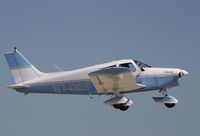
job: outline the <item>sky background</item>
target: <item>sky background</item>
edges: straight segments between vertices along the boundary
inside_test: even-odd
[[[200,1],[198,0],[88,0],[4,0],[0,0],[0,104],[0,136],[61,136],[65,135],[72,136],[100,136],[107,135],[111,136],[132,135],[167,136],[170,134],[180,136],[195,136],[200,134],[199,78],[200,54]],[[6,85],[13,84],[13,80],[9,72],[3,53],[12,50],[15,45],[36,67],[42,71],[47,72],[58,71],[52,66],[55,64],[64,70],[70,70],[101,63],[127,58],[134,58],[145,62],[150,65],[157,67],[175,67],[187,70],[190,74],[182,79],[179,87],[170,89],[168,93],[176,97],[180,101],[174,109],[168,109],[161,105],[154,102],[151,97],[161,95],[156,91],[143,93],[128,94],[126,96],[134,101],[134,105],[127,111],[123,112],[114,109],[102,103],[110,97],[106,96],[96,97],[92,100],[87,96],[60,95],[42,94],[34,94],[24,95],[6,88]]]

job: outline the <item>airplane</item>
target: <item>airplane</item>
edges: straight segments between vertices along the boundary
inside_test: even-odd
[[[40,71],[36,68],[20,53],[16,47],[15,47],[13,52],[6,53],[4,54],[8,64],[11,73],[14,78],[15,84],[6,86],[19,92],[24,94],[35,93],[60,94],[87,95],[91,96],[96,95],[108,95],[112,97],[104,102],[104,103],[122,111],[126,111],[133,103],[133,101],[123,96],[128,93],[151,91],[155,90],[160,92],[164,96],[160,97],[153,97],[153,101],[163,104],[168,108],[174,107],[178,102],[176,98],[167,94],[167,89],[174,87],[179,86],[179,79],[189,74],[187,71],[177,68],[160,68],[152,67],[144,63],[134,59],[126,59],[114,61],[107,63],[92,66],[71,71],[62,71],[49,73],[45,73]]]

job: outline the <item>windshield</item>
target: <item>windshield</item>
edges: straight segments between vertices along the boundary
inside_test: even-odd
[[[134,60],[135,64],[139,67],[142,72],[143,70],[144,72],[145,68],[150,68],[152,67],[144,63],[137,60]]]
[[[133,64],[131,63],[123,63],[119,65],[119,67],[123,67],[128,68],[133,72],[136,71],[136,70]]]

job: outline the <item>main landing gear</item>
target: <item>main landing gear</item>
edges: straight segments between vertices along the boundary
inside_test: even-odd
[[[121,96],[116,96],[104,102],[106,104],[112,106],[116,109],[118,109],[122,111],[124,111],[128,110],[128,109],[133,103],[133,101],[125,97]]]
[[[121,109],[119,110],[124,111],[128,110],[129,106],[127,106],[123,104],[115,104],[112,106],[116,109]]]

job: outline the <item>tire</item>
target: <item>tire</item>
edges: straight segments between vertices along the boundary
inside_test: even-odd
[[[128,110],[129,106],[122,106],[124,107],[120,107],[121,112],[122,111],[124,111]]]
[[[168,108],[172,108],[177,104],[173,103],[165,103],[165,106]]]
[[[125,106],[124,104],[115,104],[112,106],[116,109],[121,109],[119,110],[124,111],[128,110],[129,106]]]

